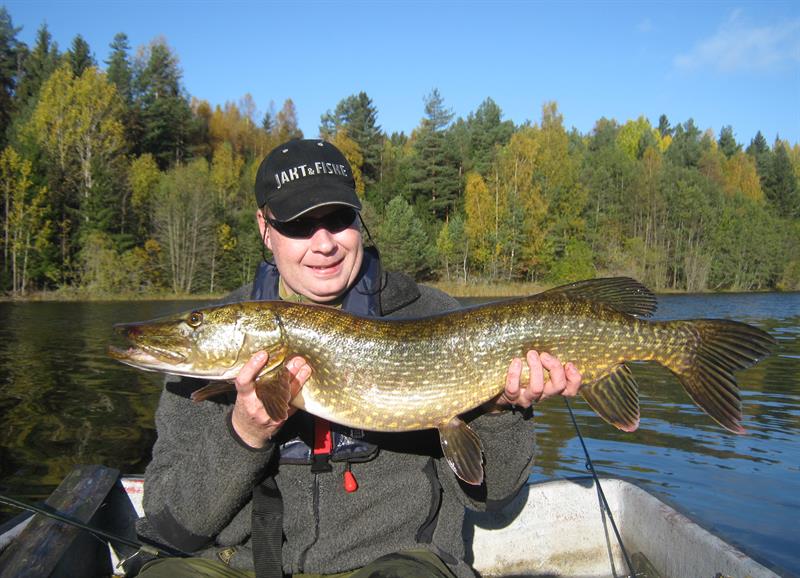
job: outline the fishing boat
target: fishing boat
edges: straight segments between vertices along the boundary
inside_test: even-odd
[[[651,578],[724,577],[774,578],[780,576],[713,534],[635,484],[619,478],[600,478],[599,488],[592,476],[530,483],[503,510],[489,513],[468,512],[463,533],[469,560],[481,576],[579,577],[583,578],[635,576]],[[92,576],[129,575],[138,568],[139,549],[133,522],[142,515],[143,477],[120,477],[116,470],[99,466],[77,466],[50,497],[44,508],[63,513],[106,534],[99,540],[86,531],[39,514],[19,516],[0,527],[0,577],[45,576]]]

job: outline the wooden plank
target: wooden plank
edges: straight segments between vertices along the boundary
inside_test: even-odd
[[[15,578],[90,575],[96,573],[101,552],[106,551],[105,564],[108,571],[107,547],[85,531],[36,513],[33,519],[12,544],[5,550],[0,558],[0,578]],[[75,467],[46,501],[47,506],[81,522],[89,523],[120,476],[118,470],[96,465],[81,465]]]

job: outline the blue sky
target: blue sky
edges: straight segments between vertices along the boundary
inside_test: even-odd
[[[674,125],[692,118],[700,128],[718,132],[723,125],[731,125],[738,141],[746,145],[759,129],[771,144],[777,134],[793,143],[800,143],[800,2],[543,2],[505,1],[374,2],[136,1],[96,2],[13,0],[4,2],[23,41],[32,46],[38,27],[45,22],[62,51],[68,49],[76,33],[88,40],[96,59],[102,66],[115,33],[125,32],[133,49],[163,35],[180,60],[185,87],[191,95],[219,105],[251,93],[261,112],[292,97],[301,127],[307,137],[317,136],[320,116],[347,96],[365,90],[377,108],[379,125],[388,132],[414,130],[424,113],[423,98],[435,87],[458,118],[474,111],[486,97],[491,97],[514,123],[539,120],[542,103],[556,100],[566,125],[587,133],[602,116],[624,122],[644,114],[655,125],[663,112]]]

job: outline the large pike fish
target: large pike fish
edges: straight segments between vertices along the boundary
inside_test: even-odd
[[[277,301],[243,302],[201,309],[154,321],[117,325],[132,347],[109,350],[115,359],[142,369],[230,382],[210,385],[195,392],[195,399],[203,399],[234,387],[231,382],[251,355],[260,350],[269,351],[269,362],[257,379],[256,391],[272,418],[286,417],[285,389],[274,385],[285,375],[284,362],[297,354],[307,359],[313,373],[291,405],[336,423],[360,429],[391,432],[438,428],[444,455],[456,474],[470,484],[481,484],[483,477],[481,440],[459,416],[501,394],[510,361],[531,349],[549,352],[564,361],[572,361],[583,376],[581,395],[605,421],[624,431],[634,431],[639,425],[638,390],[627,361],[654,360],[672,371],[697,405],[728,431],[742,433],[740,394],[732,372],[752,366],[769,353],[774,341],[766,332],[743,323],[728,320],[644,321],[656,308],[656,299],[648,289],[627,277],[584,281],[521,298],[410,320],[363,319],[330,307]]]

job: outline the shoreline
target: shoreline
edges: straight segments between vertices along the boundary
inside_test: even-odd
[[[144,301],[215,301],[227,295],[228,291],[217,293],[180,294],[160,292],[156,293],[104,294],[94,294],[78,290],[58,290],[54,291],[40,291],[22,296],[0,295],[0,303],[55,302],[97,302]],[[558,285],[527,282],[478,283],[467,283],[448,281],[433,281],[420,283],[443,291],[456,298],[493,298],[522,297],[543,292]],[[655,291],[655,295],[700,294],[773,293],[784,293],[788,291],[772,290],[729,290],[690,292],[679,290],[668,289]]]

